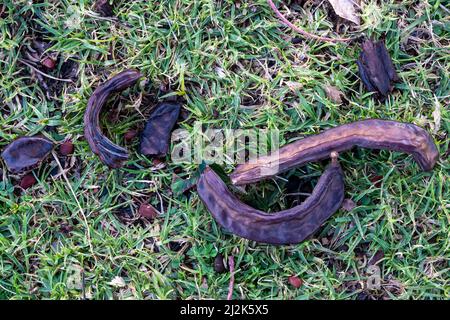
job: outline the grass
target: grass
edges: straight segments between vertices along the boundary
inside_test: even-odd
[[[116,20],[98,20],[92,13],[92,1],[45,1],[5,0],[0,9],[0,150],[18,136],[42,134],[58,143],[71,138],[75,145],[74,156],[63,159],[67,178],[51,175],[58,168],[54,157],[33,172],[39,183],[25,191],[18,191],[19,176],[8,174],[4,162],[0,166],[0,299],[79,299],[84,296],[94,299],[219,299],[227,296],[230,273],[214,273],[213,262],[218,252],[236,260],[234,299],[449,299],[449,249],[450,187],[449,178],[450,88],[449,7],[442,1],[366,1],[362,9],[362,23],[354,35],[364,34],[377,39],[383,36],[401,79],[390,98],[381,103],[365,91],[357,74],[356,59],[360,51],[358,43],[332,44],[305,40],[293,45],[290,38],[298,36],[279,24],[265,0],[249,1],[169,0],[157,1],[116,1]],[[432,172],[422,172],[410,155],[385,151],[375,152],[359,149],[344,153],[340,157],[345,172],[346,196],[357,204],[350,212],[341,209],[308,241],[298,245],[279,247],[259,244],[228,234],[215,223],[193,190],[180,194],[172,192],[172,176],[176,172],[183,180],[193,176],[198,168],[196,164],[174,165],[168,157],[161,167],[137,153],[138,140],[126,144],[123,137],[129,129],[141,129],[155,102],[167,95],[167,90],[186,100],[183,111],[185,118],[178,126],[194,133],[193,123],[198,120],[210,127],[241,128],[278,128],[283,144],[337,125],[365,118],[382,118],[417,123],[432,133],[442,157]],[[92,152],[83,137],[83,116],[88,97],[98,85],[112,75],[126,68],[138,68],[149,80],[121,94],[115,103],[113,120],[106,114],[102,119],[106,136],[130,150],[130,159],[121,170],[108,170]],[[18,61],[36,37],[52,43],[48,51],[58,54],[58,63],[52,75],[61,76],[65,61],[74,60],[78,68],[73,83],[58,83],[48,92],[31,74],[30,68]],[[303,6],[278,1],[277,6],[296,24],[316,34],[331,33],[335,26],[326,9],[326,1]],[[290,206],[282,179],[253,185],[246,189],[253,205],[273,210]],[[284,174],[284,178],[299,177],[304,189],[309,191],[327,163],[315,163]],[[139,219],[137,211],[141,202],[149,202],[162,213],[152,222]],[[381,272],[381,288],[367,289],[370,260],[375,261]],[[324,85],[333,85],[345,94],[346,102],[340,105],[332,102],[325,94]],[[297,290],[287,280],[292,274],[304,280]],[[233,168],[232,164],[221,166],[228,174]],[[340,36],[352,35],[351,30],[342,30]]]

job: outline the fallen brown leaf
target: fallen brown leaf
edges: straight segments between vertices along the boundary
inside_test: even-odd
[[[352,22],[356,24],[356,25],[360,25],[360,18],[356,12],[355,5],[355,1],[349,0],[328,0],[337,15],[342,18]]]
[[[142,217],[150,219],[154,219],[157,215],[157,211],[154,207],[147,203],[144,203],[140,205],[139,209],[139,213],[140,217]]]
[[[333,86],[329,85],[325,85],[324,88],[323,88],[327,96],[331,101],[335,103],[340,104],[342,103],[342,97],[344,94],[337,88]]]

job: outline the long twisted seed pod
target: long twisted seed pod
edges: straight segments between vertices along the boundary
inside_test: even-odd
[[[118,74],[98,87],[94,92],[88,101],[87,108],[84,115],[85,137],[89,144],[92,151],[99,156],[102,162],[112,168],[117,168],[121,166],[124,161],[128,159],[128,153],[126,149],[116,145],[103,135],[100,129],[99,122],[99,115],[104,105],[111,94],[122,91],[127,88],[133,85],[142,77],[141,73],[135,70],[127,70]]]
[[[247,163],[239,165],[231,175],[232,184],[240,185],[255,182],[309,162],[328,158],[332,151],[340,152],[351,149],[355,146],[373,149],[386,149],[394,151],[402,151],[412,155],[423,170],[427,171],[433,168],[439,156],[437,148],[432,138],[428,132],[414,124],[391,121],[370,119],[342,125],[325,131],[319,134],[308,137],[286,145],[270,155],[258,158],[254,163]]]
[[[240,201],[235,195],[228,190],[225,184],[215,172],[209,168],[203,172],[197,185],[197,191],[201,200],[218,223],[232,233],[251,240],[272,244],[295,244],[301,242],[316,231],[321,225],[326,220],[339,209],[344,197],[344,180],[342,171],[336,159],[333,159],[332,164],[328,167],[320,178],[311,195],[301,204],[290,209],[271,214],[257,210]]]

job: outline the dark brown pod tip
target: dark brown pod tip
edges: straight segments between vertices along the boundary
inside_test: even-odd
[[[365,40],[362,45],[362,51],[357,62],[359,72],[361,79],[368,91],[377,92],[382,98],[386,98],[387,96],[393,89],[392,82],[399,81],[399,79],[394,67],[393,63],[387,51],[384,41],[374,42],[370,40]]]
[[[395,151],[401,151],[412,155],[421,168],[426,171],[431,170],[437,162],[439,155],[437,148],[430,134],[423,129],[413,124],[386,120],[371,119],[354,122],[326,130],[319,134],[308,137],[286,145],[270,155],[258,158],[255,162],[238,165],[230,176],[233,184],[241,185],[259,181],[275,175],[279,173],[310,162],[329,158],[331,153],[349,150],[355,146],[372,149],[385,149]]]
[[[99,122],[99,114],[111,94],[122,91],[136,83],[142,76],[141,72],[134,70],[127,70],[118,74],[98,87],[89,99],[84,117],[85,133],[85,137],[89,144],[92,151],[99,156],[102,162],[112,168],[119,168],[128,158],[128,153],[126,149],[116,145],[103,135],[100,129]]]
[[[9,170],[13,173],[18,173],[32,169],[38,166],[49,154],[53,148],[53,143],[45,138],[41,137],[20,137],[8,145],[1,154]]]
[[[168,151],[171,132],[178,118],[180,112],[181,106],[179,103],[173,102],[163,102],[157,105],[157,106],[150,116],[146,124],[140,140],[140,153],[141,153],[147,156],[152,156],[161,157],[166,155]]]
[[[215,172],[209,168],[203,172],[197,185],[197,190],[200,198],[214,218],[220,225],[232,233],[251,240],[272,244],[296,244],[304,240],[312,234],[334,213],[339,209],[344,197],[344,180],[342,171],[337,160],[332,162],[320,178],[311,195],[301,204],[290,209],[271,214],[266,213],[255,209],[242,202],[232,193],[228,189],[225,184]]]

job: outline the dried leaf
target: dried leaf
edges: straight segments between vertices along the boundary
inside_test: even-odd
[[[338,104],[341,104],[342,102],[342,96],[344,95],[339,89],[335,87],[330,85],[327,85],[323,87],[327,96],[330,100]]]
[[[153,219],[157,217],[158,213],[156,209],[151,205],[147,203],[144,203],[140,205],[139,210],[139,215],[142,217],[149,219]]]
[[[289,81],[285,83],[287,84],[287,85],[290,90],[294,92],[303,88],[303,84],[299,83],[300,82]]]
[[[353,200],[349,199],[344,199],[343,203],[342,204],[342,208],[347,211],[349,212],[353,210],[356,206],[355,202]]]
[[[49,154],[53,148],[53,143],[45,138],[41,137],[22,137],[17,139],[8,145],[1,154],[9,170],[13,173],[17,173],[32,169],[39,165]]]
[[[151,115],[147,122],[144,130],[141,136],[140,149],[141,153],[148,156],[157,156],[159,157],[164,156],[168,153],[171,132],[178,118],[180,112],[181,106],[179,103],[167,102],[163,102],[158,105]]]
[[[126,284],[123,278],[118,276],[116,276],[113,280],[109,282],[110,285],[114,287],[121,288],[126,287]]]
[[[336,14],[342,18],[350,21],[356,24],[356,25],[360,25],[360,19],[357,13],[356,12],[355,6],[355,2],[351,0],[328,0],[329,2],[332,6]]]

